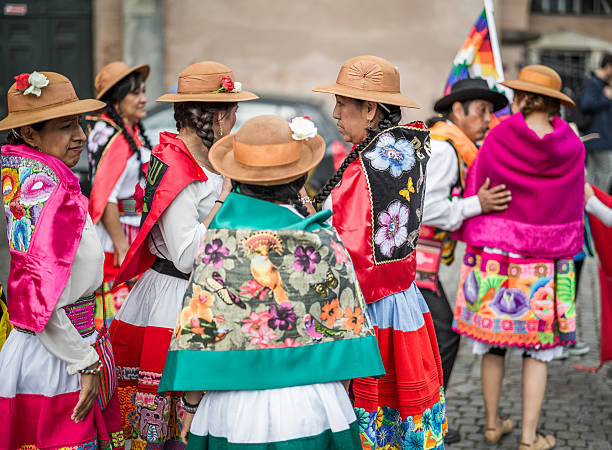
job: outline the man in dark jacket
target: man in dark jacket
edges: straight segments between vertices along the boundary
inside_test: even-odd
[[[609,192],[612,187],[612,85],[612,54],[608,53],[603,56],[599,69],[595,70],[591,77],[585,81],[580,103],[583,113],[592,117],[588,128],[588,133],[596,133],[600,136],[586,142],[588,165],[588,177],[590,181],[601,189]]]

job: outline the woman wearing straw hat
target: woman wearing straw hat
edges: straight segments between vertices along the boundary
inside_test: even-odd
[[[94,326],[94,294],[102,280],[103,251],[87,210],[87,199],[81,193],[77,177],[69,169],[79,161],[85,137],[80,125],[80,114],[104,107],[102,102],[93,99],[79,100],[69,79],[52,71],[20,74],[7,93],[9,115],[0,122],[0,130],[10,130],[9,143],[1,148],[1,178],[11,262],[7,291],[10,319],[14,327],[0,353],[0,416],[0,448],[31,448],[90,447],[123,448],[119,407],[116,389],[116,376],[108,337],[104,332],[98,336]]]
[[[399,72],[388,60],[372,56],[360,56],[348,60],[342,66],[335,84],[318,87],[314,91],[334,94],[337,100],[333,115],[345,140],[355,145],[336,173],[315,197],[315,202],[333,210],[332,224],[337,229],[350,255],[375,328],[380,350],[387,374],[379,379],[365,378],[353,380],[352,389],[354,404],[360,423],[364,448],[400,447],[429,449],[443,447],[443,436],[446,430],[446,419],[440,356],[430,313],[422,296],[414,283],[416,264],[414,251],[419,232],[424,199],[424,176],[429,155],[429,133],[420,121],[400,127],[401,107],[418,108],[415,102],[400,93]]]
[[[506,211],[478,216],[465,221],[458,237],[467,244],[455,309],[455,329],[468,337],[474,353],[483,355],[481,370],[486,417],[485,439],[489,442],[495,442],[512,429],[509,419],[502,421],[497,413],[504,370],[504,356],[508,348],[523,354],[523,398],[521,450],[550,449],[556,444],[553,436],[536,433],[546,385],[547,363],[576,339],[575,327],[574,288],[575,273],[572,257],[582,249],[584,194],[584,146],[568,124],[559,118],[560,105],[573,105],[572,100],[561,92],[561,78],[552,68],[532,64],[521,69],[518,80],[502,83],[515,90],[512,116],[493,128],[486,138],[468,174],[465,196],[473,195],[486,178],[490,178],[492,186],[503,183],[513,192],[513,200]]]
[[[174,103],[174,114],[179,134],[161,132],[159,145],[151,152],[142,207],[142,226],[130,248],[115,281],[121,283],[142,274],[109,328],[118,365],[120,397],[126,439],[133,436],[133,445],[170,445],[184,446],[180,441],[180,420],[184,411],[178,406],[179,395],[158,395],[157,391],[174,327],[196,253],[210,221],[222,204],[232,187],[212,166],[209,159],[209,149],[216,140],[230,132],[235,122],[238,102],[256,99],[255,95],[242,89],[227,66],[206,60],[189,66],[179,76],[177,93],[163,95],[157,101]],[[210,254],[215,258],[220,250],[215,248]]]
[[[88,141],[87,146],[92,184],[89,206],[89,212],[105,251],[104,282],[102,289],[98,291],[96,301],[97,305],[96,324],[100,329],[102,317],[102,294],[106,297],[107,319],[113,319],[131,288],[131,283],[113,286],[113,281],[130,245],[138,232],[142,212],[136,208],[135,189],[140,180],[144,179],[142,167],[149,159],[151,146],[145,134],[141,121],[146,115],[145,81],[150,71],[148,64],[129,68],[124,62],[117,61],[107,65],[97,74],[94,84],[98,99],[107,103],[103,114],[87,116]]]
[[[218,141],[210,150],[210,161],[216,170],[232,180],[233,190],[213,220],[198,254],[176,327],[159,391],[186,391],[182,399],[185,412],[183,435],[192,449],[323,449],[361,450],[358,423],[342,381],[362,376],[378,376],[384,372],[371,323],[367,315],[352,265],[336,231],[324,222],[332,215],[328,210],[309,217],[300,196],[308,171],[316,166],[324,155],[325,145],[312,122],[304,117],[294,118],[290,124],[278,116],[266,115],[249,119],[238,132]],[[211,248],[217,249],[216,257],[211,260]]]

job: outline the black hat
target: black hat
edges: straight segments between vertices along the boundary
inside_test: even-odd
[[[481,78],[468,78],[457,81],[451,88],[451,93],[441,98],[435,104],[433,109],[437,112],[442,113],[450,110],[454,102],[462,102],[470,100],[486,100],[492,102],[494,111],[497,111],[508,105],[508,100],[503,94],[494,91],[489,88],[487,81]]]

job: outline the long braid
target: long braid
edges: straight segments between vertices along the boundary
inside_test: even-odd
[[[213,125],[215,113],[222,110],[229,110],[236,104],[232,103],[194,102],[184,102],[182,103],[175,103],[174,108],[174,116],[178,130],[188,127],[192,128],[200,138],[204,146],[209,150],[216,140]]]
[[[142,175],[142,168],[143,162],[141,152],[139,147],[136,143],[132,135],[126,129],[124,121],[112,105],[113,104],[108,103],[106,109],[108,116],[114,121],[116,125],[120,127],[123,134],[133,152],[138,155],[139,167],[139,179]]]
[[[319,209],[331,192],[341,180],[344,173],[348,166],[357,159],[360,154],[370,143],[377,134],[384,130],[392,127],[398,125],[401,119],[401,107],[393,105],[384,105],[384,108],[377,108],[383,115],[379,122],[376,131],[368,127],[366,131],[366,138],[349,153],[333,176],[329,180],[314,197],[313,202]]]
[[[144,127],[141,121],[139,121],[137,125],[139,132],[139,134],[144,143],[145,147],[147,147],[151,151],[153,147],[149,140]]]

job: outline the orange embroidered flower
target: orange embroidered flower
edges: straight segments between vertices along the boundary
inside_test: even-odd
[[[208,322],[212,322],[213,316],[210,307],[212,306],[213,300],[212,294],[208,292],[203,290],[199,285],[195,284],[193,288],[193,292],[192,299],[190,303],[190,307],[194,315],[196,315],[200,318],[204,319]]]
[[[337,319],[341,318],[343,314],[341,309],[339,307],[339,301],[340,300],[336,299],[331,302],[327,302],[323,305],[322,310],[320,317],[322,321],[327,321],[326,326],[328,327],[332,327]]]
[[[351,307],[347,307],[345,311],[345,315],[346,319],[344,322],[344,328],[352,332],[358,336],[361,332],[362,325],[365,321],[365,318],[361,308],[357,306],[353,311]]]

